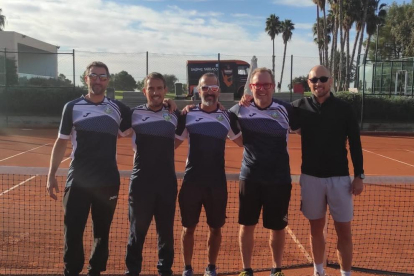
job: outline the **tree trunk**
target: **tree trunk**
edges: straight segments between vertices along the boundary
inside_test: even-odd
[[[349,37],[350,29],[347,29],[346,32],[346,73],[344,85],[344,91],[347,91],[349,87],[350,65],[350,50],[349,43],[350,39]]]
[[[339,23],[340,39],[341,45],[340,56],[339,67],[338,71],[339,75],[337,90],[338,91],[341,86],[342,81],[343,77],[342,75],[343,60],[344,44],[342,22],[343,16],[342,11],[343,3],[342,1],[344,0],[338,0],[339,4]]]
[[[368,59],[369,47],[370,45],[371,35],[368,35],[368,36],[365,52],[365,57],[364,57],[366,61]]]
[[[361,35],[359,41],[358,51],[357,58],[357,65],[356,72],[358,77],[357,77],[355,82],[354,83],[354,88],[358,88],[359,86],[359,74],[358,65],[360,62],[360,56],[362,48],[363,40],[365,29],[367,16],[368,6],[369,0],[366,0],[365,3],[364,9],[364,13],[362,25],[361,30]]]
[[[273,42],[273,48],[272,63],[272,68],[273,76],[275,76],[275,48],[274,39],[272,40]]]
[[[285,42],[284,51],[283,58],[282,67],[280,81],[280,87],[282,86],[282,82],[284,70],[285,61],[286,53],[287,45],[287,41]]]
[[[332,72],[334,89],[336,89],[336,80],[337,82],[336,73],[336,58],[335,60],[337,44],[338,28],[338,20],[336,16],[334,20],[333,37],[331,50],[330,69]]]
[[[356,50],[358,43],[359,38],[361,31],[357,31],[357,33],[355,39],[352,53],[350,61],[350,66],[352,67],[354,60]]]
[[[326,6],[322,7],[324,18],[324,28],[323,32],[324,38],[324,48],[325,60],[325,64],[323,64],[327,67],[329,67],[328,48],[329,48],[327,36],[327,21],[326,16],[325,7]]]
[[[322,57],[320,41],[321,41],[320,34],[319,17],[319,7],[316,3],[317,13],[317,40],[319,41],[317,41],[319,52],[319,57],[321,66],[323,63],[323,57]]]

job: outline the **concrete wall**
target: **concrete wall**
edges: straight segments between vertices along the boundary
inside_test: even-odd
[[[25,74],[37,76],[53,77],[56,78],[58,74],[57,52],[58,48],[57,46],[35,39],[19,33],[6,31],[2,31],[0,34],[0,50],[3,51],[5,49],[10,52],[16,52],[20,51],[29,52],[35,52],[40,54],[8,53],[7,58],[13,58],[16,62],[17,70],[19,74]]]

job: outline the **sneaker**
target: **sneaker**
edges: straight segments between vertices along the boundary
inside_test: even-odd
[[[271,273],[270,276],[285,276],[283,272],[274,272],[276,273]]]
[[[253,273],[251,273],[247,271],[243,271],[238,275],[241,276],[253,276]]]
[[[216,269],[212,270],[207,270],[206,268],[204,275],[202,276],[217,276],[217,274]]]
[[[182,276],[193,276],[193,270],[191,269],[187,270],[184,270]]]
[[[323,274],[319,274],[319,272],[317,272],[313,275],[316,276],[329,276],[324,272]]]

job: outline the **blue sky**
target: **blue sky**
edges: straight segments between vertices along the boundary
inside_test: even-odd
[[[59,46],[61,51],[79,51],[122,53],[154,53],[176,55],[215,55],[219,53],[235,58],[257,56],[259,65],[271,67],[272,42],[264,30],[266,18],[274,12],[281,20],[290,19],[296,24],[293,36],[287,47],[287,56],[293,55],[303,61],[296,68],[303,67],[303,72],[307,72],[311,66],[318,63],[317,47],[314,43],[311,29],[316,17],[316,7],[311,0],[35,0],[3,0],[0,5],[6,18],[5,31],[14,31]],[[277,71],[280,71],[281,57],[283,53],[283,44],[281,36],[275,39]],[[126,65],[129,61],[127,56],[113,58]],[[134,76],[139,79],[144,74],[142,70]],[[382,0],[381,3],[393,3],[389,0]],[[156,69],[163,70],[162,64]],[[303,73],[296,71],[295,76]],[[403,0],[398,0],[397,3],[402,4]],[[120,65],[117,70],[123,70]],[[177,64],[184,63],[178,60]]]
[[[271,40],[264,31],[264,22],[269,15],[275,13],[281,20],[290,19],[295,23],[296,29],[288,46],[288,54],[311,56],[318,55],[313,42],[311,27],[316,17],[316,9],[311,0],[153,0],[37,0],[4,0],[0,5],[7,20],[6,30],[18,32],[59,46],[63,49],[120,52],[136,52],[147,51],[161,53],[222,53],[243,55],[267,55],[271,50]],[[283,46],[281,37],[276,37],[277,54],[281,55]],[[389,0],[382,0],[381,3],[393,3]],[[396,3],[404,3],[401,0]]]

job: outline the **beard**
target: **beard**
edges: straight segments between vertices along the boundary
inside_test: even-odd
[[[209,95],[205,97],[202,97],[202,104],[206,106],[212,106],[216,104],[217,102],[217,98],[213,95]]]
[[[91,87],[91,92],[92,90],[93,94],[97,95],[101,95],[104,94],[105,90],[105,88],[101,85],[96,84]]]

